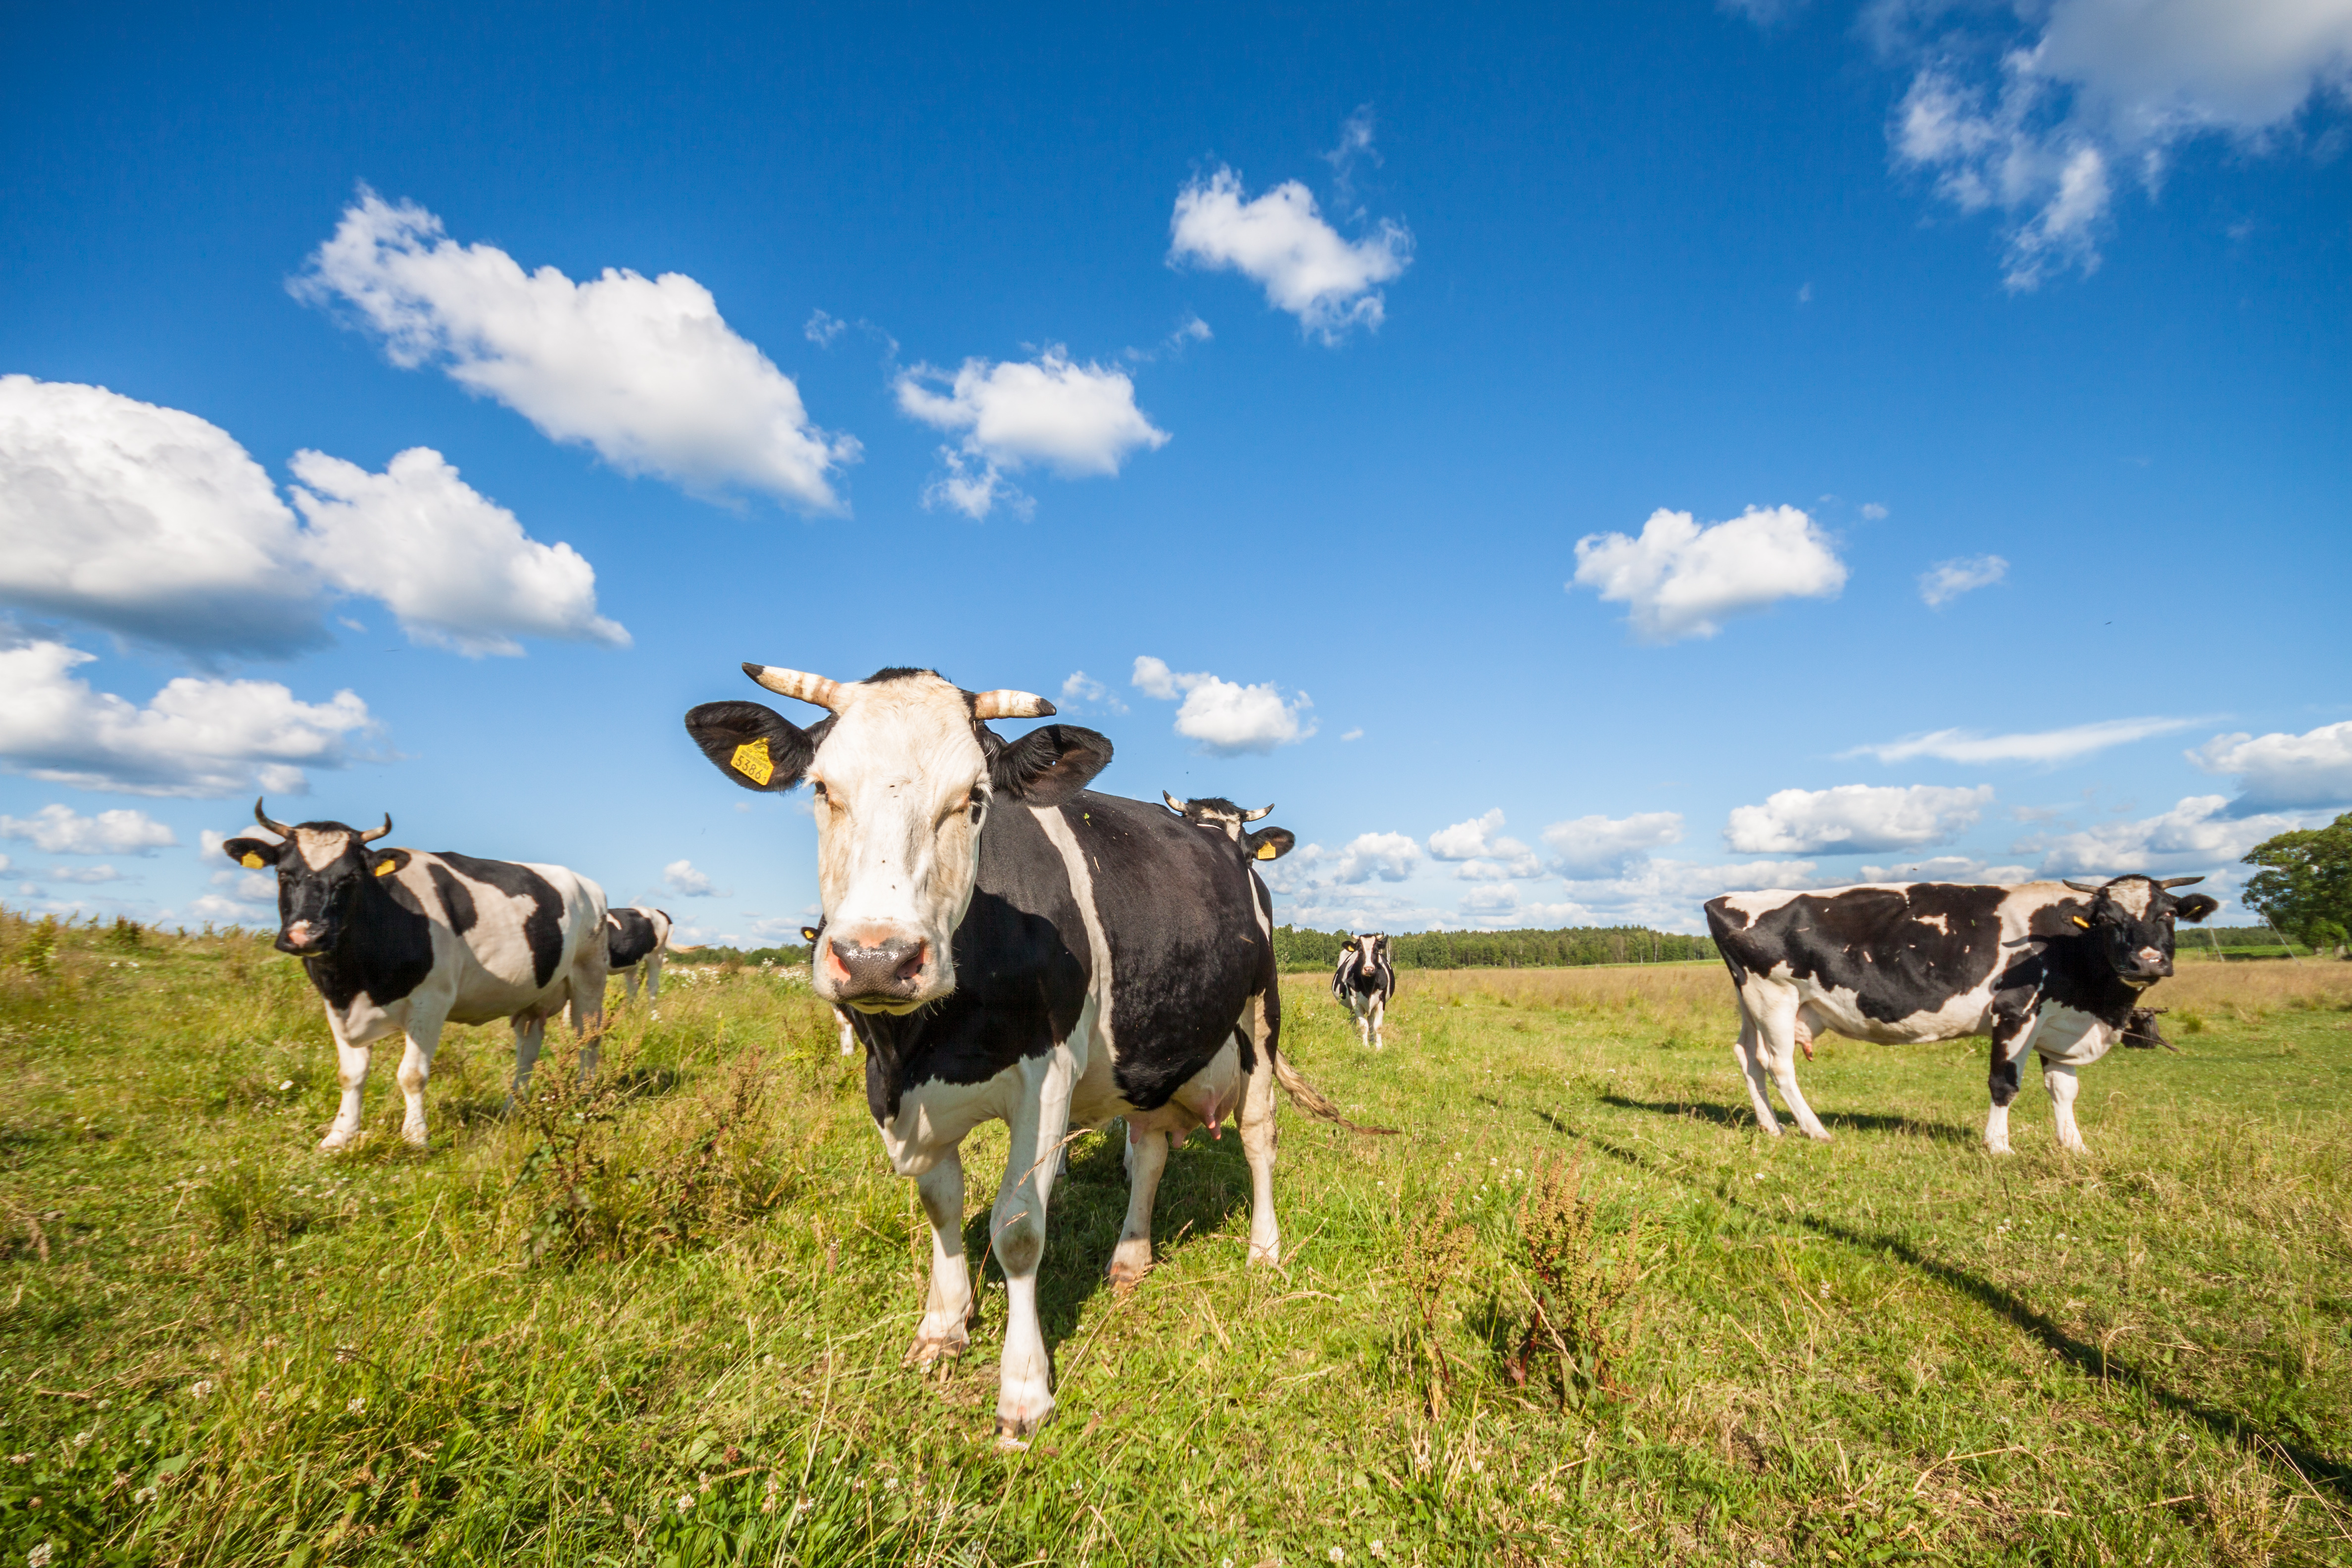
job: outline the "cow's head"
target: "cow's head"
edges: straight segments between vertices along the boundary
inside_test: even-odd
[[[1386,933],[1374,932],[1352,934],[1349,939],[1349,948],[1353,952],[1360,967],[1368,969],[1389,949],[1390,938]]]
[[[1263,818],[1274,809],[1272,805],[1253,810],[1243,808],[1223,797],[1195,797],[1189,801],[1180,800],[1163,790],[1163,801],[1171,812],[1208,830],[1221,832],[1255,859],[1268,861],[1278,858],[1295,846],[1295,836],[1280,826],[1245,832],[1245,825]]]
[[[2084,930],[2126,984],[2142,988],[2173,973],[2176,919],[2200,922],[2220,907],[2217,900],[2201,893],[2176,899],[2168,889],[2203,880],[2198,876],[2156,879],[2133,873],[2096,885],[2066,880],[2065,886],[2090,898],[2090,914],[2069,916],[2074,924]]]
[[[278,842],[252,837],[229,838],[222,847],[227,857],[250,870],[277,868],[281,929],[275,944],[280,951],[309,958],[334,953],[345,934],[355,901],[374,879],[394,874],[409,862],[409,851],[397,848],[371,850],[368,844],[388,834],[392,825],[388,813],[381,828],[362,831],[336,822],[311,822],[289,826],[268,817],[261,799],[256,800],[256,821],[279,837]]]
[[[716,702],[697,707],[685,717],[689,735],[726,776],[745,789],[786,791],[806,777],[814,797],[824,936],[813,961],[815,990],[829,1001],[871,1012],[905,1013],[953,993],[956,982],[950,942],[975,889],[982,834],[990,812],[1017,804],[1056,805],[1080,790],[1111,761],[1112,745],[1097,732],[1069,726],[1047,725],[1008,743],[985,727],[989,719],[1051,716],[1055,709],[1043,698],[1019,691],[965,692],[930,670],[887,668],[855,683],[746,663],[745,673],[769,689],[824,708],[831,715],[804,731],[758,702]]]

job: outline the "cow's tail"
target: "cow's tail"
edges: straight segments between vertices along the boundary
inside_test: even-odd
[[[1280,1053],[1268,1045],[1276,1080],[1299,1109],[1320,1120],[1327,1121],[1358,1133],[1370,1135],[1396,1135],[1400,1130],[1360,1125],[1345,1117],[1331,1100],[1301,1076]]]

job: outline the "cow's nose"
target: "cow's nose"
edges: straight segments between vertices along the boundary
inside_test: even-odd
[[[2143,972],[2164,975],[2171,973],[2171,963],[2161,951],[2151,947],[2140,949],[2136,956],[2139,966]]]
[[[829,944],[829,952],[838,974],[838,992],[845,1000],[866,996],[910,996],[916,992],[928,955],[928,944],[922,941],[889,940],[870,946],[836,939]]]
[[[312,922],[299,920],[282,930],[279,945],[287,951],[298,952],[311,950],[319,940],[319,931]]]

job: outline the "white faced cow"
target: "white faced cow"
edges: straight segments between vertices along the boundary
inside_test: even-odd
[[[319,1147],[331,1152],[351,1144],[360,1129],[362,1096],[374,1041],[404,1035],[405,1048],[397,1077],[407,1104],[402,1136],[417,1147],[427,1142],[424,1093],[443,1025],[511,1020],[518,1051],[514,1094],[522,1094],[541,1047],[546,1019],[566,1006],[583,1045],[583,1070],[593,1071],[606,977],[605,900],[599,885],[562,867],[484,860],[462,855],[370,847],[392,825],[363,832],[332,821],[287,826],[268,818],[257,799],[255,817],[281,841],[239,837],[223,845],[227,857],[250,869],[277,868],[281,923],[277,948],[299,957],[324,1005],[338,1053],[341,1106]]]
[[[649,1004],[657,1001],[661,973],[673,927],[672,918],[659,909],[634,906],[610,911],[606,918],[606,945],[609,973],[624,979],[627,1001],[634,1002],[642,977]]]
[[[2009,1152],[2008,1118],[2027,1050],[2040,1055],[2059,1141],[2070,1152],[2085,1151],[2073,1111],[2079,1068],[2097,1060],[2116,1042],[2157,1044],[2152,1015],[2137,1005],[2147,987],[2172,973],[2175,920],[2202,921],[2219,906],[2210,896],[2174,897],[2168,889],[2202,879],[2129,875],[2101,884],[2039,882],[2010,887],[1925,883],[1861,886],[1817,892],[1768,891],[1726,894],[1705,905],[1708,925],[1737,988],[1743,1023],[1737,1050],[1760,1127],[1779,1134],[1767,1088],[1768,1072],[1803,1132],[1819,1140],[1829,1136],[1798,1089],[1795,1054],[1823,1031],[1885,1044],[1990,1036],[1991,1108],[1984,1138],[1992,1152]]]
[[[1391,958],[1391,940],[1384,932],[1351,935],[1338,962],[1331,983],[1334,997],[1349,1009],[1359,1029],[1360,1044],[1368,1043],[1373,1050],[1382,1049],[1381,1032],[1385,1005],[1394,994],[1396,983]]]
[[[1048,1198],[1066,1130],[1124,1116],[1137,1139],[1130,1210],[1111,1272],[1129,1279],[1149,1265],[1151,1204],[1166,1158],[1165,1133],[1237,1117],[1253,1185],[1248,1258],[1275,1263],[1281,1245],[1272,1191],[1276,1081],[1316,1114],[1337,1115],[1278,1056],[1279,997],[1272,947],[1245,860],[1229,843],[1150,805],[1083,789],[1111,759],[1110,742],[1088,730],[1050,724],[1008,742],[987,728],[987,720],[1053,714],[1053,705],[1027,692],[965,692],[931,671],[892,668],[856,683],[746,664],[760,685],[830,710],[806,731],[759,703],[717,701],[691,710],[686,726],[708,757],[741,787],[779,792],[806,777],[814,793],[824,922],[813,966],[816,992],[853,1012],[865,1050],[869,1106],[893,1166],[915,1180],[934,1235],[930,1288],[908,1360],[917,1363],[964,1349],[975,1300],[963,1251],[962,1140],[982,1121],[1008,1122],[1012,1147],[989,1230],[1008,1288],[997,1430],[1009,1442],[1032,1435],[1055,1408],[1035,1300]]]

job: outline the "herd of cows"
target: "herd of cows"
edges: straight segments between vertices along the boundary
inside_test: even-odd
[[[1124,1121],[1130,1203],[1108,1272],[1128,1284],[1150,1268],[1153,1198],[1172,1147],[1233,1120],[1252,1180],[1248,1259],[1272,1265],[1283,1255],[1273,1188],[1277,1085],[1311,1115],[1354,1127],[1283,1058],[1271,899],[1254,865],[1288,850],[1293,836],[1219,797],[1150,805],[1087,789],[1113,756],[1101,733],[1053,722],[1008,742],[991,721],[1055,715],[1045,699],[1019,690],[964,691],[929,669],[887,668],[857,682],[745,664],[760,686],[824,711],[806,729],[756,701],[707,702],[686,714],[686,731],[724,777],[748,791],[813,793],[823,922],[810,931],[814,989],[837,1011],[845,1050],[864,1045],[867,1101],[892,1166],[914,1181],[932,1232],[931,1275],[909,1362],[962,1351],[977,1305],[963,1246],[963,1140],[982,1121],[1007,1122],[1012,1144],[990,1227],[1008,1307],[996,1426],[1006,1441],[1026,1439],[1055,1407],[1035,1296],[1048,1199],[1073,1131]],[[2216,900],[2171,889],[2196,878],[1993,887],[1926,883],[1724,895],[1704,911],[1738,994],[1738,1058],[1760,1127],[1777,1135],[1771,1086],[1809,1136],[1829,1136],[1798,1089],[1794,1059],[1822,1032],[1887,1043],[1990,1037],[1989,1147],[2008,1152],[2007,1117],[2028,1051],[2040,1055],[2060,1142],[2077,1152],[2076,1072],[2115,1045],[2156,1043],[2143,992],[2172,969],[2175,920],[2202,921]],[[513,1093],[524,1094],[548,1017],[567,1007],[592,1072],[608,976],[657,986],[671,921],[658,910],[610,910],[598,885],[569,869],[375,846],[391,829],[272,821],[257,801],[256,818],[276,837],[229,839],[231,859],[278,871],[281,950],[303,959],[338,1050],[341,1105],[320,1146],[338,1150],[356,1138],[373,1044],[403,1037],[404,1137],[425,1142],[424,1092],[442,1026],[510,1019],[518,1046]],[[1373,1050],[1396,980],[1385,935],[1351,937],[1331,987]]]

